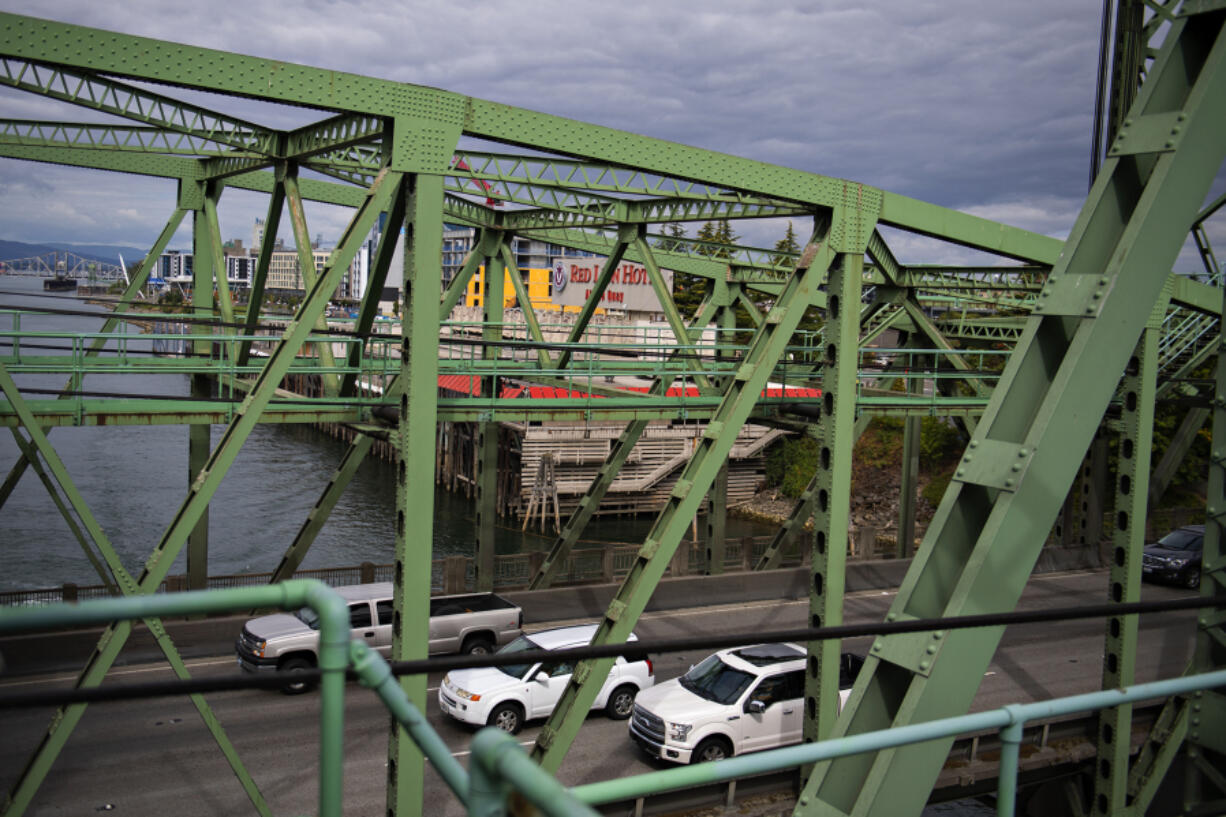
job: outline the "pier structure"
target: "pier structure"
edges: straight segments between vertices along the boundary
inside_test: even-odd
[[[48,486],[100,576],[122,596],[152,594],[183,551],[191,587],[207,579],[208,504],[251,431],[261,422],[344,422],[360,432],[271,578],[289,579],[355,468],[379,437],[397,448],[394,660],[425,658],[437,423],[477,423],[478,586],[491,587],[499,422],[620,423],[619,433],[531,583],[545,588],[652,422],[703,422],[703,430],[600,622],[593,644],[625,642],[702,503],[712,497],[707,565],[718,571],[726,461],[747,422],[814,437],[820,450],[817,473],[779,536],[779,546],[812,514],[808,568],[812,627],[842,622],[852,442],[874,414],[949,416],[965,424],[971,440],[886,618],[896,623],[1012,610],[1053,528],[1077,517],[1064,503],[1078,485],[1088,528],[1092,495],[1113,513],[1108,599],[1121,605],[1138,599],[1155,401],[1165,394],[1204,399],[1186,421],[1193,432],[1210,412],[1220,437],[1226,425],[1226,368],[1221,271],[1202,229],[1225,201],[1205,199],[1226,151],[1226,11],[1213,0],[1149,4],[1120,0],[1114,35],[1104,37],[1104,113],[1091,192],[1066,242],[855,182],[730,156],[439,90],[12,15],[0,14],[0,83],[114,117],[122,124],[3,122],[0,157],[160,177],[177,186],[176,204],[146,257],[157,258],[188,214],[196,241],[189,358],[143,358],[109,337],[150,273],[142,263],[105,328],[67,356],[41,356],[15,333],[0,364],[1,416],[24,452],[0,490],[0,502],[28,468]],[[893,633],[876,639],[845,708],[837,713],[838,640],[808,642],[804,737],[810,743],[965,714],[1004,628]],[[53,427],[176,422],[188,426],[192,478],[177,512],[137,575],[126,572],[54,450]],[[1141,814],[1179,753],[1187,759],[1189,799],[1210,814],[1226,805],[1226,699],[1212,690],[1170,698],[1138,759],[1128,758],[1130,703],[1102,715],[1090,798],[1075,813]],[[305,297],[266,356],[253,354],[261,316],[236,311],[225,278],[217,214],[229,188],[268,194],[267,223],[249,303],[260,303],[274,238],[285,211],[303,254],[310,246],[304,200],[353,207],[352,220],[319,276],[304,257]],[[504,270],[521,306],[530,303],[508,242],[523,233],[605,258],[565,339],[550,339],[525,307],[526,338],[507,338],[502,274],[487,275],[478,332],[449,337],[444,323],[477,269]],[[796,815],[906,815],[922,810],[953,737],[825,759],[805,770]],[[589,339],[589,325],[623,259],[645,267],[673,340],[665,351]],[[545,771],[557,771],[614,659],[584,659],[531,752]],[[797,253],[699,241],[658,232],[666,223],[785,218],[804,226]],[[23,814],[87,707],[77,702],[59,711],[2,807],[5,815]],[[361,309],[351,329],[334,333],[323,320],[327,304],[362,240],[385,223]],[[387,814],[422,814],[423,754],[405,730],[388,738]],[[92,393],[81,383],[91,372],[188,373],[193,394],[181,402]],[[1201,588],[1208,606],[1225,592],[1223,453],[1214,449]],[[316,118],[283,131],[175,96],[181,90],[296,106]],[[1135,657],[1136,617],[1118,615],[1106,625],[1103,689],[1128,686]],[[961,268],[898,255],[898,232],[984,252],[996,263]],[[477,227],[476,248],[444,290],[440,267],[443,222]],[[76,684],[98,686],[132,630],[125,621],[108,626]],[[202,696],[194,697],[203,718],[258,812],[269,813],[264,797]],[[1220,610],[1199,617],[1193,673],[1226,665]],[[383,287],[399,289],[402,321],[397,336],[372,332]],[[20,377],[62,372],[69,384],[54,400],[21,390]],[[1172,274],[1172,265],[1190,235],[1206,268],[1200,279]],[[305,398],[282,389],[286,376],[319,374],[323,395]],[[696,306],[682,308],[662,271],[689,276]],[[398,683],[418,708],[426,706],[426,677],[405,675]],[[147,620],[171,666],[187,672],[157,617]],[[1105,486],[1104,444],[1118,441],[1117,480]],[[441,394],[440,377],[469,377],[466,395]],[[1190,383],[1189,372],[1218,356],[1213,382]],[[898,349],[867,349],[888,328],[901,333]],[[977,365],[978,348],[1008,358],[1002,367]],[[758,567],[773,568],[779,548],[766,550]],[[226,426],[212,447],[209,423]]]

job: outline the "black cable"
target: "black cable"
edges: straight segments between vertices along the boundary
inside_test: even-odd
[[[905,621],[897,621],[686,638],[646,640],[563,650],[527,650],[504,654],[453,656],[391,663],[394,676],[414,675],[457,669],[623,656],[628,660],[639,660],[654,654],[719,649],[758,643],[819,641],[881,635],[1051,622],[1147,613],[1155,613],[1226,606],[1226,598],[1205,599],[1199,596],[1173,600],[1091,605],[1063,608]],[[197,679],[110,685],[83,689],[47,690],[0,694],[0,709],[76,703],[107,702],[152,697],[248,689],[280,689],[292,680],[316,683],[322,674],[317,668],[293,673],[247,674],[215,679]]]

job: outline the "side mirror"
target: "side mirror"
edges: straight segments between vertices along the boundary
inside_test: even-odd
[[[549,679],[549,675],[544,671],[540,671],[534,676],[534,680],[538,683],[544,684],[548,684]]]
[[[745,711],[750,714],[761,714],[765,712],[767,708],[765,702],[758,700],[751,700],[746,704]]]

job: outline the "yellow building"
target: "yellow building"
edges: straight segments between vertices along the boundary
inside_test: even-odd
[[[582,308],[569,306],[563,307],[552,303],[551,269],[542,268],[520,269],[525,276],[525,281],[532,306],[535,311],[555,311],[578,312]],[[482,265],[470,280],[466,290],[465,305],[479,307],[484,306],[484,268]],[[504,308],[517,306],[517,298],[509,273],[504,270],[503,295]],[[603,314],[605,310],[598,308],[595,314]]]

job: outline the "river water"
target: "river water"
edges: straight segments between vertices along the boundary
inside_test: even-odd
[[[348,446],[309,427],[271,424],[255,428],[211,504],[209,571],[213,575],[273,571]],[[188,483],[186,426],[117,426],[101,428],[57,428],[48,436],[77,487],[129,571],[137,574],[184,498]],[[0,512],[0,590],[53,587],[64,582],[98,584],[96,575],[35,474],[29,470]],[[369,458],[361,467],[302,563],[305,568],[393,562],[395,484],[392,464]],[[106,311],[69,295],[45,295],[39,278],[0,275],[0,307],[75,309],[97,315],[26,315],[20,320],[23,331],[74,333],[100,331]],[[474,553],[473,502],[439,488],[436,493],[433,544],[435,558]],[[186,375],[90,376],[83,385],[86,390],[186,397],[189,388]],[[589,524],[580,547],[601,547],[610,542],[641,542],[653,522],[652,517],[598,518]],[[553,537],[533,532],[521,533],[515,520],[499,520],[496,552],[507,553],[548,549]],[[62,389],[66,378],[61,375],[16,376],[21,388]],[[0,433],[0,479],[19,455],[11,433]],[[767,535],[775,529],[745,520],[729,519],[729,536]],[[22,342],[26,354],[53,354],[52,350],[34,350],[33,345],[66,345],[61,337]],[[12,316],[0,313],[0,332],[12,329]],[[186,571],[182,554],[170,572]],[[213,425],[212,442],[216,444],[224,428]],[[0,355],[9,355],[12,347],[3,339]],[[50,396],[26,393],[27,400]]]

